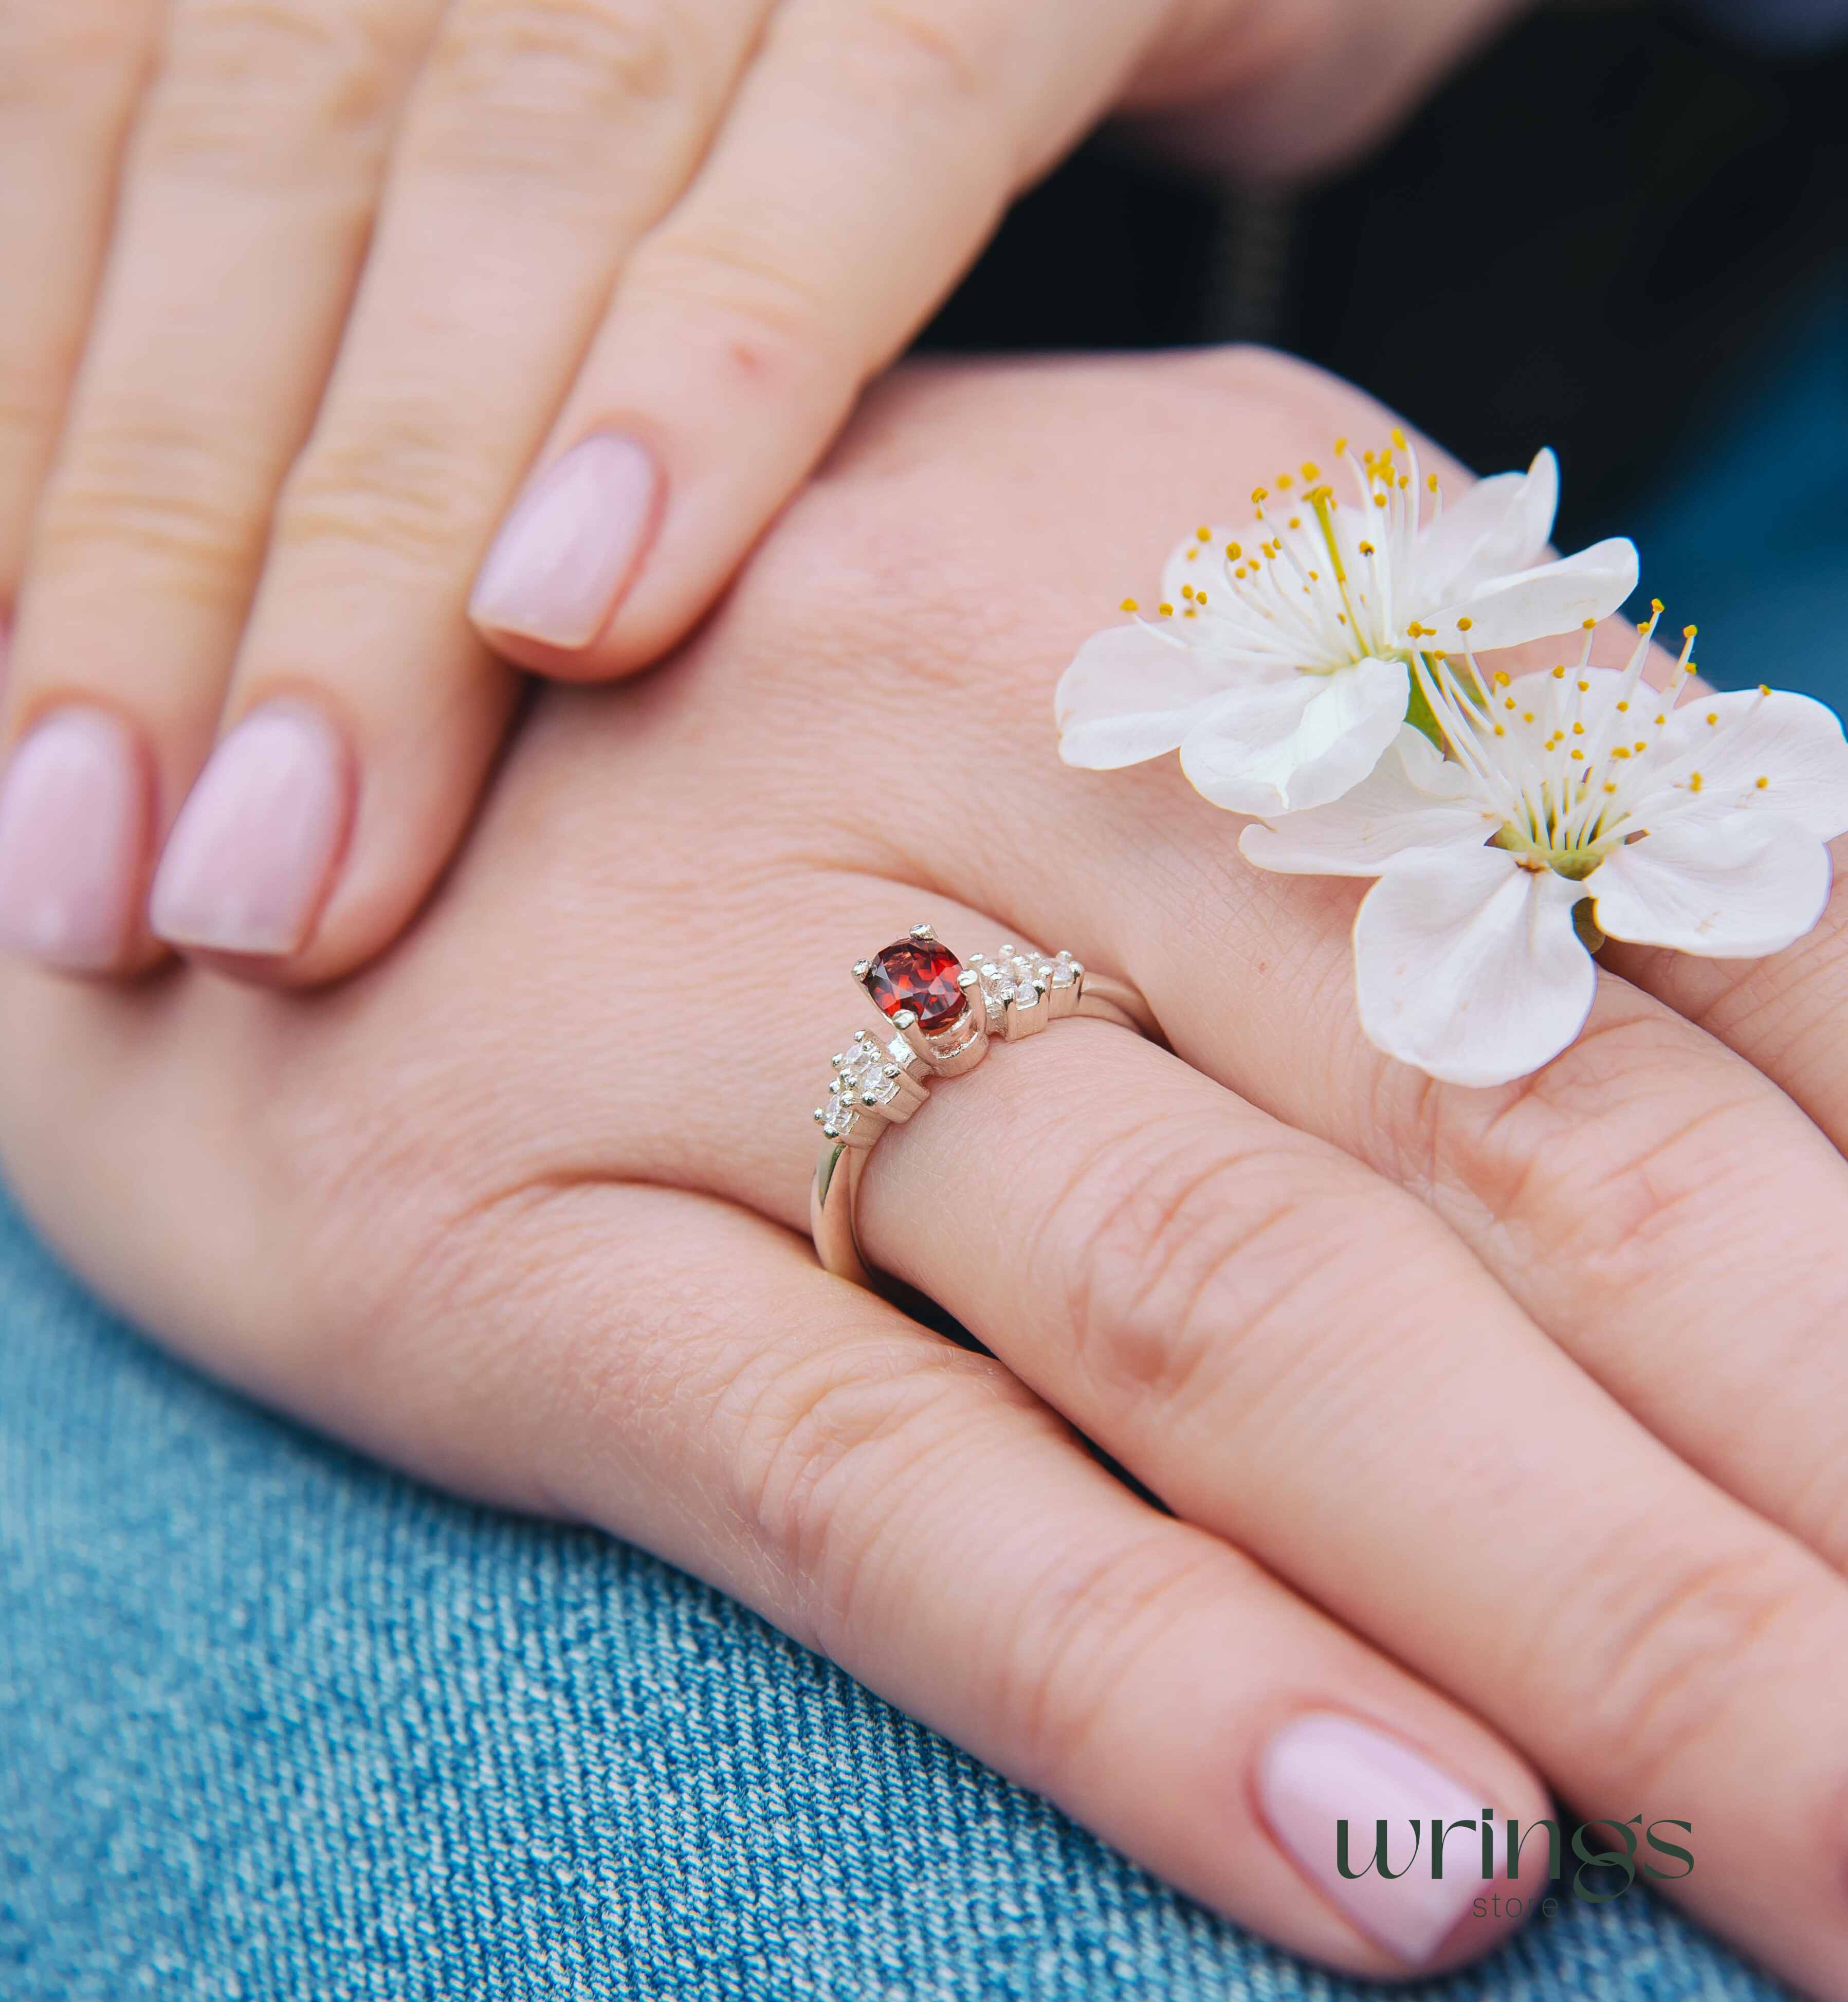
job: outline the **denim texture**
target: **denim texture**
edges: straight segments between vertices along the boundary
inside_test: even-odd
[[[1205,1913],[718,1594],[636,1550],[594,1535],[462,1505],[278,1421],[162,1356],[90,1300],[0,1204],[0,1995],[8,2002],[1351,2002],[1365,1996],[1508,2002],[1765,2002],[1784,1993],[1642,1891],[1536,1924],[1491,1962],[1446,1983],[1392,1989],[1326,1976]]]

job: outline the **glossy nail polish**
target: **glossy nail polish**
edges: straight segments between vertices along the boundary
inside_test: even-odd
[[[596,637],[629,581],[654,525],[660,477],[653,458],[634,440],[606,432],[585,439],[532,478],[507,518],[479,573],[469,608],[471,618],[484,632],[521,637],[562,648],[582,648]]]
[[[1463,1829],[1445,1845],[1444,1876],[1431,1875],[1430,1832],[1431,1821],[1478,1822],[1480,1798],[1399,1740],[1347,1714],[1309,1713],[1294,1719],[1272,1736],[1260,1756],[1257,1785],[1261,1810],[1274,1836],[1309,1878],[1359,1929],[1413,1968],[1423,1967],[1437,1954],[1484,1890],[1480,1842],[1474,1832]],[[1388,1826],[1389,1865],[1403,1874],[1385,1878],[1374,1865],[1377,1824]],[[1339,1868],[1338,1823],[1345,1819],[1348,1832],[1348,1876]],[[1419,1826],[1414,1857],[1413,1822]]]
[[[352,800],[350,760],[341,736],[320,710],[306,700],[278,697],[253,710],[221,740],[194,787],[169,835],[152,887],[149,922],[157,935],[177,945],[245,954],[278,956],[294,952],[305,942],[325,897],[330,876],[344,840]]]
[[[52,712],[37,724],[16,749],[0,783],[0,947],[70,971],[106,971],[122,959],[133,930],[148,820],[148,776],[130,727],[109,710],[75,706]]]

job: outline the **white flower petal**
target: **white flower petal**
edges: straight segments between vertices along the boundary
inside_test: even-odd
[[[1204,709],[1239,682],[1245,670],[1209,647],[1191,645],[1163,628],[1136,623],[1104,630],[1086,640],[1059,680],[1055,697],[1061,757],[1069,764],[1092,769],[1116,769],[1177,749]]]
[[[1276,826],[1254,823],[1243,832],[1240,849],[1256,866],[1284,873],[1376,876],[1393,860],[1432,847],[1480,846],[1495,830],[1496,822],[1473,797],[1470,776],[1459,764],[1445,760],[1423,732],[1404,724],[1372,773],[1337,800],[1327,805],[1284,816]]]
[[[1362,1025],[1377,1048],[1445,1081],[1478,1086],[1505,1083],[1538,1069],[1570,1044],[1582,1025],[1595,993],[1596,967],[1574,931],[1570,913],[1585,889],[1551,871],[1522,869],[1505,850],[1461,848],[1389,870],[1366,895],[1355,925],[1357,985]]]
[[[1750,958],[1780,950],[1814,927],[1827,903],[1832,873],[1829,853],[1813,830],[1770,814],[1747,810],[1707,821],[1678,820],[1614,851],[1585,881],[1601,929],[1613,937],[1705,957]]]
[[[1182,768],[1191,783],[1214,804],[1237,812],[1269,816],[1320,806],[1341,796],[1372,770],[1403,721],[1409,692],[1409,672],[1400,661],[1367,660],[1329,675],[1295,675],[1267,685],[1242,688],[1203,712],[1180,745]]]
[[[1475,582],[1528,568],[1544,559],[1557,504],[1557,462],[1550,449],[1542,449],[1525,474],[1508,473],[1483,479],[1454,502],[1447,500],[1436,522],[1421,537],[1417,555],[1418,590],[1424,602],[1439,602],[1466,594]]]
[[[1184,587],[1207,591],[1209,610],[1216,599],[1230,591],[1222,554],[1229,542],[1254,543],[1265,532],[1260,528],[1254,534],[1215,525],[1210,530],[1211,541],[1201,542],[1197,535],[1191,535],[1173,549],[1164,566],[1162,578],[1162,599],[1175,605],[1177,616],[1184,606]]]
[[[1636,587],[1639,568],[1635,547],[1627,539],[1618,538],[1602,541],[1567,558],[1487,579],[1421,621],[1436,630],[1439,644],[1455,650],[1460,644],[1459,621],[1469,619],[1468,641],[1478,653],[1517,645],[1537,638],[1578,631],[1587,619],[1600,619],[1612,614]]]
[[[1743,807],[1800,823],[1822,841],[1848,831],[1848,744],[1835,713],[1821,703],[1794,692],[1745,691],[1693,699],[1672,713],[1662,737],[1662,784],[1638,799],[1634,811],[1642,825],[1661,825],[1670,818],[1696,818],[1706,821]],[[1686,789],[1689,776],[1697,769],[1703,782],[1698,795]]]

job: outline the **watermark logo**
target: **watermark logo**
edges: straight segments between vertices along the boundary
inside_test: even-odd
[[[1693,1850],[1668,1830],[1692,1838],[1691,1822],[1662,1817],[1645,1824],[1644,1816],[1593,1818],[1570,1828],[1550,1819],[1523,1823],[1511,1818],[1498,1824],[1492,1810],[1485,1808],[1477,1819],[1374,1823],[1372,1851],[1356,1864],[1357,1844],[1346,1818],[1336,1823],[1336,1868],[1344,1878],[1357,1879],[1373,1873],[1393,1881],[1423,1868],[1437,1881],[1462,1871],[1477,1871],[1486,1885],[1504,1877],[1508,1884],[1564,1884],[1568,1856],[1576,1859],[1570,1874],[1570,1895],[1591,1903],[1608,1903],[1630,1889],[1640,1877],[1655,1882],[1677,1881],[1693,1874]],[[1560,1897],[1537,1891],[1525,1897],[1500,1887],[1475,1901],[1477,1916],[1557,1915]],[[1529,1850],[1530,1842],[1543,1835],[1544,1847]],[[1403,1860],[1393,1868],[1394,1851]]]

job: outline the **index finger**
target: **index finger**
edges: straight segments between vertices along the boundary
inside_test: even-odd
[[[1009,198],[1101,111],[1160,19],[1155,0],[1002,6],[971,0],[926,7],[912,0],[795,0],[776,15],[694,185],[629,258],[608,312],[531,483],[476,577],[470,614],[498,647],[529,668],[573,677],[611,672],[653,658],[693,622],[832,438],[862,384],[901,347],[973,256]],[[636,569],[606,559],[594,511],[567,504],[573,453],[611,434],[640,443],[658,466],[663,500],[651,547]],[[555,587],[563,537],[571,536],[572,591]],[[601,595],[586,603],[582,579],[601,577]]]

